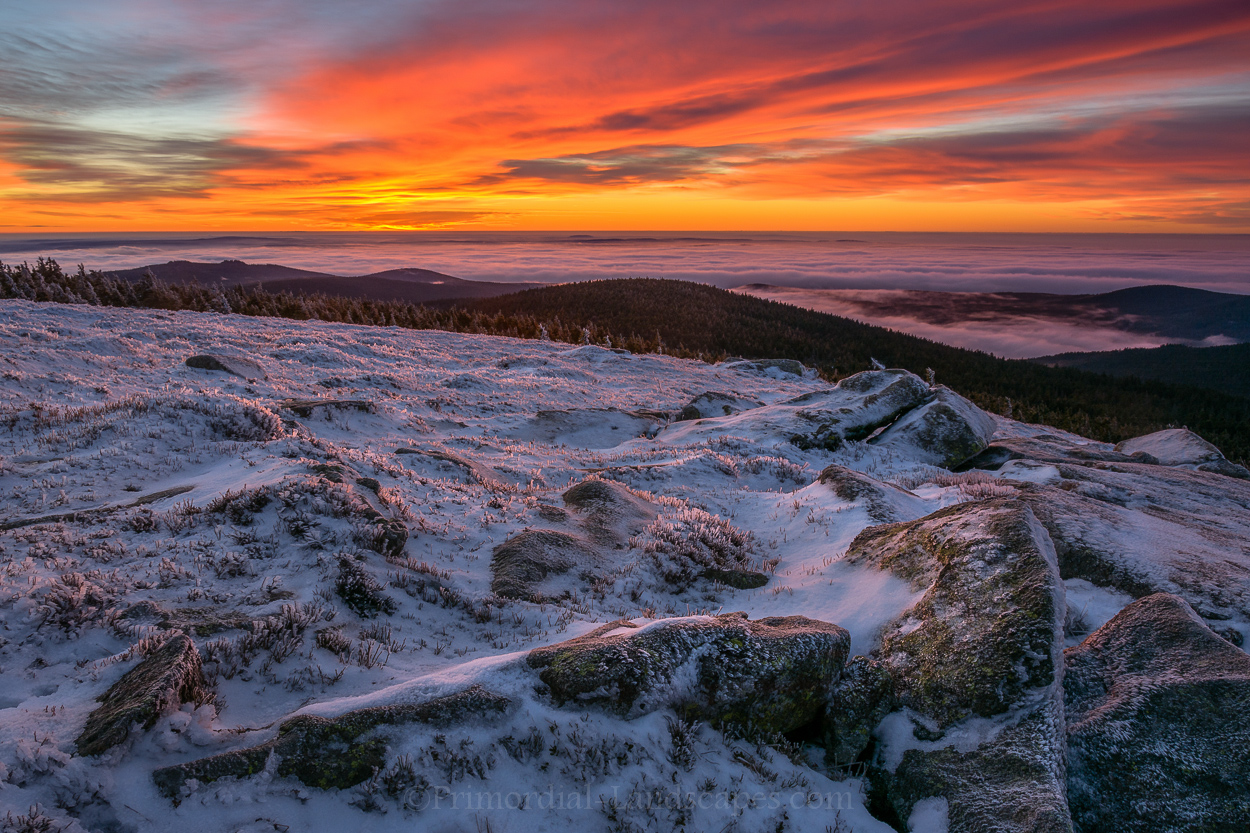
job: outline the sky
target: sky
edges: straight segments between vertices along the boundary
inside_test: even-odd
[[[1244,0],[946,1],[742,0],[372,0],[350,4],[325,0],[39,0],[0,0],[0,232],[236,230],[824,229],[1063,232],[1250,232],[1250,5]]]

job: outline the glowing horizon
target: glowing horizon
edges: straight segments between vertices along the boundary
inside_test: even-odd
[[[853,230],[1079,232],[1248,232],[1250,221],[1250,7],[1241,2],[1037,2],[1009,8],[990,2],[772,3],[621,4],[598,0],[372,2],[357,8],[279,0],[261,3],[118,2],[106,8],[80,0],[49,0],[35,9],[0,9],[0,38],[7,64],[0,82],[0,232],[453,229],[499,230]]]

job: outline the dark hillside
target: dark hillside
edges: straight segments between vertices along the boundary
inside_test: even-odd
[[[1198,348],[1181,345],[1166,345],[1161,347],[1092,352],[1074,352],[1036,358],[1029,361],[1054,367],[1076,368],[1120,377],[1132,376],[1175,384],[1187,384],[1250,398],[1250,343],[1223,346]]]
[[[1137,331],[1161,332],[1174,337],[1199,340],[1213,333],[1221,334],[1235,340],[1250,340],[1250,296],[1215,292],[1171,285],[1149,285],[1129,288],[1099,295],[1075,296],[1075,301],[1089,307],[1108,309],[1135,319],[1133,325],[1125,328]]]

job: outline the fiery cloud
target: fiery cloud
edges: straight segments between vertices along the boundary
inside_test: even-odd
[[[371,2],[367,9],[290,0],[201,4],[125,0],[106,21],[87,0],[51,0],[35,9],[0,11],[0,45],[9,67],[0,79],[0,202],[11,228],[412,228],[453,225],[528,228],[891,228],[1061,230],[1250,230],[1250,7],[1240,0],[994,3],[989,0],[850,2],[699,0],[682,4],[599,0],[443,0]]]

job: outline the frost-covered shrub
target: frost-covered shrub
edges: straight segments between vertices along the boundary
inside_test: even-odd
[[[1014,485],[991,473],[982,471],[974,471],[954,473],[931,466],[926,466],[913,472],[890,479],[894,484],[907,489],[913,489],[926,484],[932,484],[942,487],[955,487],[962,495],[970,500],[982,500],[1003,497],[1015,497],[1019,491]]]
[[[52,736],[46,735],[41,738],[19,738],[14,749],[16,765],[10,774],[10,780],[20,786],[37,777],[50,774],[63,767],[71,760],[71,756],[59,750]]]
[[[282,437],[284,429],[281,418],[272,411],[251,401],[229,394],[219,394],[208,403],[195,400],[183,400],[174,404],[202,414],[208,417],[210,427],[224,439],[239,441],[264,442]]]
[[[755,456],[739,463],[739,468],[744,474],[769,476],[780,482],[790,482],[800,485],[805,485],[812,480],[806,464],[799,465],[783,458],[770,456]]]
[[[152,510],[147,508],[142,508],[128,515],[122,524],[125,529],[139,533],[150,533],[157,532],[160,527],[160,520]]]
[[[351,610],[363,618],[374,618],[380,613],[388,615],[394,613],[397,608],[396,602],[384,593],[382,585],[354,558],[344,556],[339,559],[339,571],[335,584],[335,591]]]
[[[347,663],[351,657],[352,645],[352,640],[343,634],[341,628],[336,627],[319,630],[316,635],[316,646],[335,654],[341,662]]]
[[[224,579],[243,577],[252,575],[250,560],[246,555],[235,552],[226,552],[215,559],[213,566],[216,577]]]
[[[75,819],[59,819],[47,816],[40,805],[36,804],[30,807],[27,814],[14,816],[11,811],[6,816],[0,820],[0,833],[85,833],[84,829]]]
[[[113,606],[115,599],[122,590],[121,581],[115,573],[103,573],[97,569],[86,573],[72,572],[61,575],[42,590],[35,593],[38,614],[41,618],[41,626],[54,625],[69,633],[77,632],[82,626],[101,621],[105,610]]]
[[[667,722],[671,745],[668,755],[670,763],[688,772],[692,770],[697,762],[698,754],[696,746],[699,724],[668,717]]]
[[[272,490],[268,486],[249,490],[243,489],[233,491],[228,489],[208,502],[202,511],[212,514],[223,514],[232,523],[238,526],[246,526],[252,523],[254,515],[262,511],[272,501]]]
[[[656,565],[665,581],[680,588],[690,586],[704,570],[750,570],[755,544],[754,536],[723,519],[697,508],[684,507],[663,514],[631,541],[631,545],[641,549]]]
[[[90,446],[106,433],[118,436],[143,436],[151,439],[166,438],[178,440],[186,436],[198,436],[215,441],[265,442],[284,436],[282,420],[269,408],[230,394],[217,394],[210,400],[181,396],[148,396],[135,394],[114,401],[84,406],[61,406],[36,403],[28,409],[14,409],[0,417],[11,430],[28,430],[36,432],[35,443],[48,448],[72,449]]]
[[[221,638],[205,643],[202,650],[206,676],[220,675],[230,680],[264,651],[268,653],[269,661],[281,662],[301,648],[303,632],[309,627],[332,615],[318,603],[305,604],[283,604],[278,614],[252,620],[247,626],[245,632],[235,639]]]

